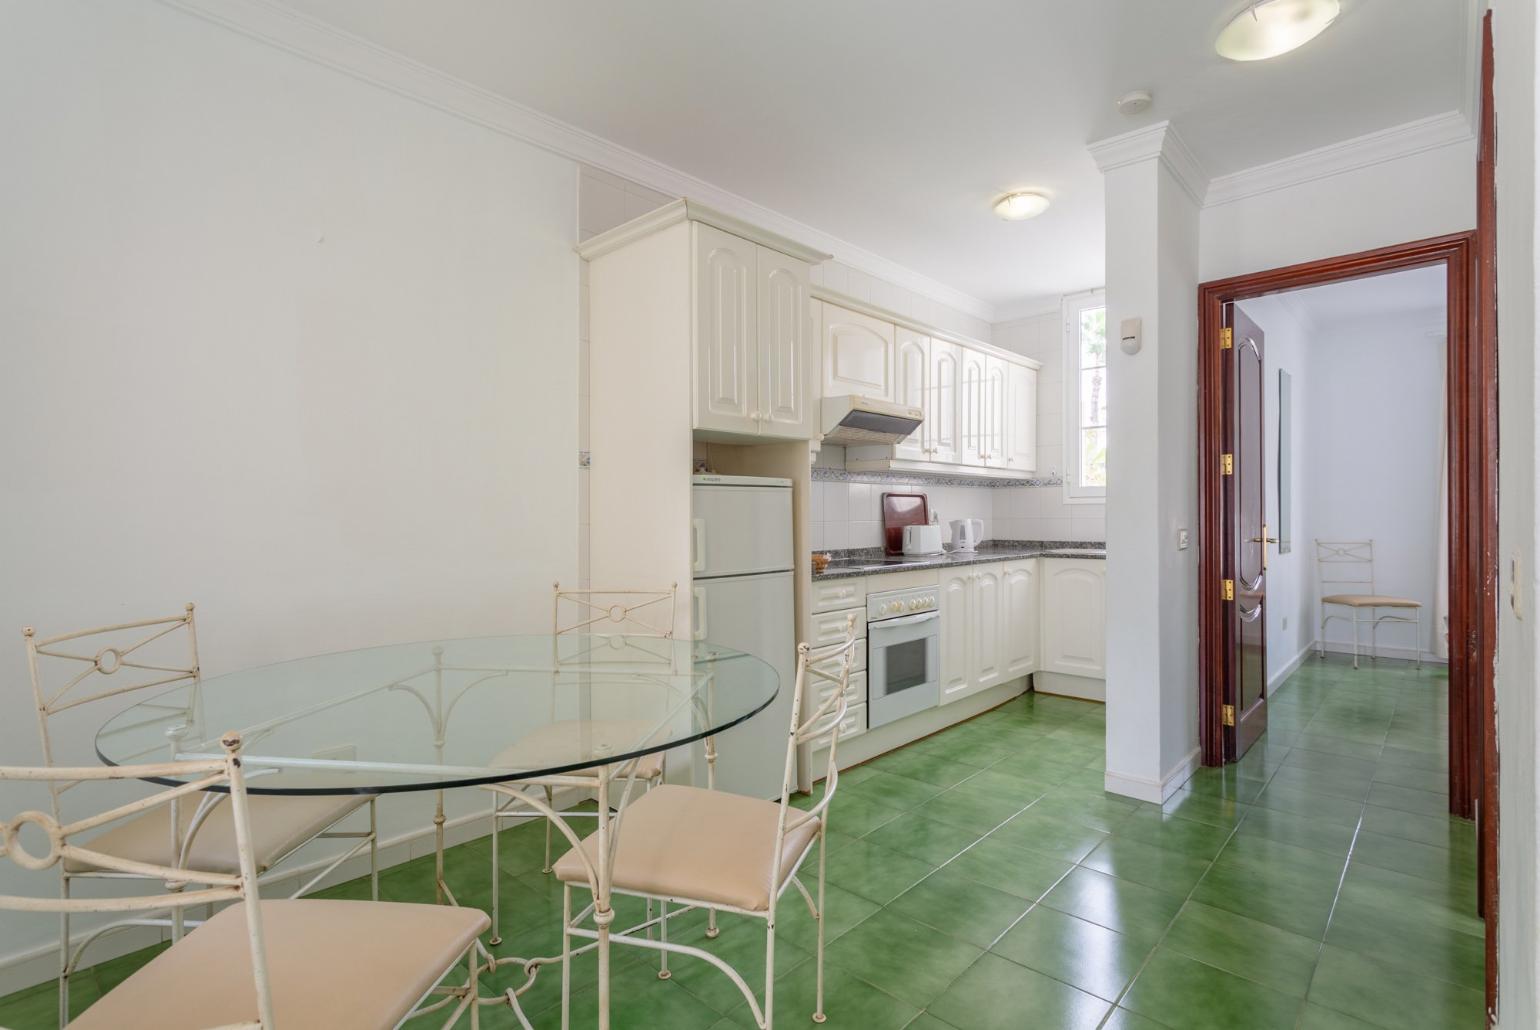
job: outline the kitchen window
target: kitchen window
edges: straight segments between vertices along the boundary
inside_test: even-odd
[[[1065,367],[1065,496],[1069,502],[1101,502],[1105,499],[1107,439],[1107,339],[1105,293],[1099,290],[1066,297],[1064,301]]]

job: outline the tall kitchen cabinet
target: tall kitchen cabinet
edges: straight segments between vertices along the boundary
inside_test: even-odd
[[[810,268],[828,255],[688,200],[682,199],[582,243],[577,252],[589,262],[589,565],[592,584],[648,589],[690,584],[691,470],[696,439],[734,444],[805,444],[799,464],[806,470],[806,445],[818,438],[819,350],[810,294]],[[680,605],[675,618],[676,636],[689,638],[689,605]],[[750,474],[785,475],[758,469]]]

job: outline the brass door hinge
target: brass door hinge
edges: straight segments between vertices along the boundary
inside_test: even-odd
[[[1233,329],[1229,327],[1221,328],[1220,343],[1220,349],[1231,349],[1233,346]]]
[[[1223,725],[1230,727],[1235,726],[1235,710],[1234,705],[1222,705],[1222,713]]]
[[[1222,600],[1227,601],[1234,601],[1234,582],[1231,578],[1222,580]]]
[[[1227,476],[1233,475],[1234,463],[1233,453],[1225,453],[1221,455],[1221,474]]]

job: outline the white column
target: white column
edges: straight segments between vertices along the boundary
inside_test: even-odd
[[[1107,790],[1148,801],[1161,802],[1184,782],[1198,762],[1196,544],[1178,550],[1178,532],[1196,524],[1196,304],[1199,208],[1206,180],[1172,127],[1163,123],[1091,145],[1091,150],[1106,178],[1106,285],[1109,343],[1109,398],[1107,518]],[[1126,355],[1116,343],[1122,319],[1141,318],[1143,343],[1138,354]]]

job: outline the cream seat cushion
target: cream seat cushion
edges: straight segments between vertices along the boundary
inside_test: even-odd
[[[631,804],[622,814],[613,872],[613,885],[617,890],[716,904],[757,912],[767,910],[772,888],[772,866],[779,806],[775,801],[664,783]],[[783,844],[780,883],[773,885],[777,890],[786,882],[799,858],[809,849],[819,828],[819,820],[794,809],[788,812],[788,828]],[[573,849],[553,867],[557,877],[565,883],[588,884],[585,865]],[[597,853],[597,833],[585,838],[583,848],[591,860]]]
[[[1343,605],[1353,607],[1387,607],[1420,608],[1421,603],[1413,599],[1382,595],[1364,594],[1335,594],[1322,597],[1322,603]]]
[[[265,951],[276,1027],[374,1030],[396,1026],[491,922],[480,910],[448,906],[312,899],[261,901]],[[257,1008],[243,902],[227,907],[136,972],[70,1023],[72,1030],[193,1030],[257,1020]]]
[[[644,742],[651,742],[656,729],[655,723],[639,720],[564,720],[551,723],[528,734],[496,754],[488,764],[493,769],[504,768],[518,772],[567,765],[580,756],[607,754],[619,755],[633,752]],[[637,763],[636,776],[639,780],[650,780],[662,776],[664,760],[663,751],[641,756]]]
[[[288,796],[248,794],[254,858],[259,874],[346,815],[372,800],[368,795]],[[168,807],[160,806],[113,825],[98,836],[80,842],[80,846],[109,855],[160,865],[174,865]],[[235,874],[239,872],[231,810],[227,796],[222,797],[196,833],[186,867],[198,871]],[[180,826],[184,832],[199,807],[199,796],[182,799],[177,807]],[[88,872],[96,867],[77,860],[65,860],[65,871],[73,873]]]

